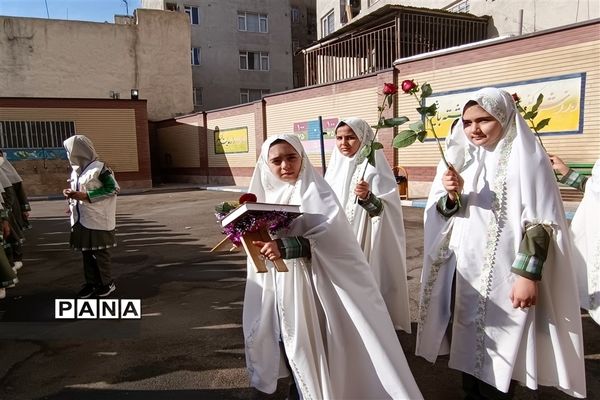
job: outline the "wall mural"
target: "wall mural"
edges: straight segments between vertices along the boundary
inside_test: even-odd
[[[248,127],[240,127],[221,130],[216,126],[214,129],[214,148],[215,154],[222,154],[245,153],[249,152],[248,131]]]
[[[297,135],[303,143],[302,143],[307,154],[320,154],[320,140],[319,136],[320,132],[319,125],[319,119],[293,123],[293,133]],[[322,121],[322,125],[325,148],[325,152],[331,152],[335,145],[335,140],[334,129],[340,119],[337,118],[324,118]]]
[[[496,86],[507,91],[512,94],[516,92],[521,99],[521,105],[530,108],[535,102],[541,92],[544,96],[544,100],[539,110],[537,121],[546,118],[551,118],[550,123],[540,131],[540,135],[552,135],[579,134],[583,132],[584,97],[586,77],[585,73],[572,74],[543,78],[539,79],[501,84]],[[446,137],[449,132],[452,122],[461,115],[461,106],[468,100],[469,95],[481,88],[476,88],[436,93],[426,99],[426,106],[437,102],[438,116],[432,120],[435,125],[436,132],[441,137]]]
[[[32,149],[25,148],[8,148],[3,150],[5,156],[9,161],[38,160],[67,160],[66,150],[63,148]]]

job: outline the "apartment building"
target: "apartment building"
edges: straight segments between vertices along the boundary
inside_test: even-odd
[[[491,22],[488,27],[488,37],[505,36],[511,36],[531,33],[593,19],[600,17],[600,3],[596,0],[537,0],[533,1],[523,0],[317,0],[318,35],[320,39],[325,37],[343,27],[347,24],[363,18],[387,5],[397,5],[411,7],[422,7],[460,13],[468,13],[478,16],[491,16]]]
[[[316,38],[316,26],[311,36],[306,33],[307,22],[309,17],[315,20],[314,1],[298,0],[240,0],[218,1],[182,0],[142,0],[142,8],[153,8],[176,12],[184,12],[189,16],[191,32],[190,61],[192,68],[194,107],[195,111],[215,109],[259,100],[266,94],[291,89],[302,84],[303,73],[294,74],[293,67],[294,51],[307,44],[309,40]],[[297,32],[298,38],[292,38],[292,32]]]

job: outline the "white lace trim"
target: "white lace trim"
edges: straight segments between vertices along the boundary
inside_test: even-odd
[[[282,305],[283,303],[283,294],[281,290],[277,290],[278,300],[278,305],[280,320],[281,336],[285,347],[288,348],[293,345],[293,341],[292,336],[295,336],[295,332],[286,314],[285,309]],[[288,357],[289,364],[293,370],[293,377],[300,388],[300,391],[304,399],[312,399],[317,397],[310,393],[309,388],[300,370],[294,360]],[[291,260],[293,269],[300,268],[298,259]]]
[[[493,270],[495,266],[497,246],[499,237],[501,233],[502,220],[506,217],[506,185],[508,161],[511,153],[513,141],[516,135],[516,128],[514,122],[510,128],[502,147],[493,189],[495,195],[491,206],[492,214],[488,226],[486,242],[487,244],[484,253],[479,292],[480,296],[475,323],[476,327],[476,339],[474,376],[480,379],[483,366],[486,346],[485,345],[485,322],[487,310],[487,303],[489,299],[493,278]]]
[[[423,287],[419,308],[418,320],[419,328],[416,332],[420,339],[423,330],[422,327],[426,321],[430,307],[431,295],[440,270],[442,266],[448,258],[449,246],[451,234],[447,234],[442,242],[435,259],[431,265],[427,281]]]
[[[501,97],[491,96],[487,96],[482,94],[480,98],[477,99],[477,103],[481,105],[484,109],[495,117],[499,121],[504,125],[506,121],[506,114],[504,110],[504,104],[500,101]]]
[[[592,259],[589,264],[588,277],[588,292],[590,293],[589,300],[590,306],[590,310],[594,310],[600,306],[600,296],[597,294],[600,290],[600,237],[598,237],[596,241],[595,249],[593,251]]]

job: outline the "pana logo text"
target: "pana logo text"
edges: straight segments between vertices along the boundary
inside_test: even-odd
[[[141,299],[55,299],[55,319],[141,319]]]

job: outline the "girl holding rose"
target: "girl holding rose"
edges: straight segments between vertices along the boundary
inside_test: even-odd
[[[447,156],[452,168],[440,163],[430,194],[425,215],[425,245],[416,353],[433,363],[440,354],[450,354],[449,367],[463,371],[463,386],[468,398],[511,398],[515,381],[535,390],[539,384],[553,386],[574,397],[586,397],[582,331],[574,272],[570,262],[571,249],[567,224],[559,192],[548,156],[517,110],[511,95],[499,89],[485,88],[473,94],[462,110],[462,117],[447,141]]]
[[[402,209],[396,181],[389,164],[382,151],[375,151],[375,166],[371,165],[362,153],[362,149],[373,141],[374,132],[366,121],[354,117],[341,120],[335,128],[336,145],[334,149],[324,178],[333,189],[352,227],[353,232],[369,263],[396,329],[411,333],[408,289],[407,282],[405,237]]]

